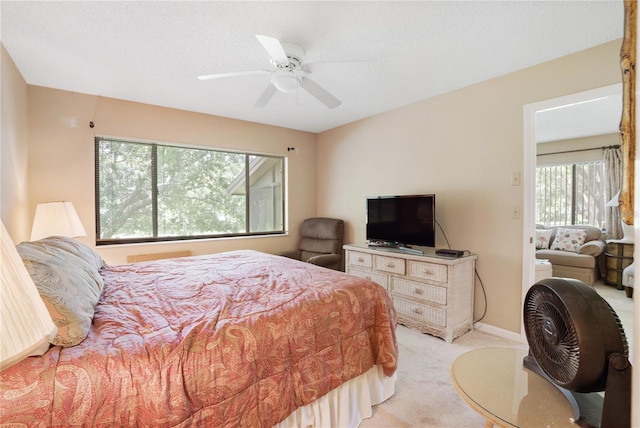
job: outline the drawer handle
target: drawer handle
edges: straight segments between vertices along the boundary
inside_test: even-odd
[[[389,262],[385,265],[390,268],[394,268],[395,266],[396,265],[392,262]]]
[[[432,275],[435,273],[432,270],[428,269],[427,268],[424,272],[425,275]]]
[[[412,311],[414,314],[421,315],[423,314],[423,310],[420,308],[413,308]]]
[[[420,288],[416,287],[414,290],[414,293],[420,295],[424,294],[424,290]]]
[[[366,274],[365,279],[371,280],[373,278],[369,275],[367,275]]]
[[[358,257],[357,261],[360,262],[364,262],[364,258],[362,257]]]

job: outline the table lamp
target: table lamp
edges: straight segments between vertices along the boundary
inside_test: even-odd
[[[87,235],[75,209],[72,202],[50,202],[37,205],[31,236],[31,241],[37,240],[51,236],[82,237]]]
[[[621,225],[623,233],[623,238],[619,241],[634,243],[634,226],[626,224],[625,222],[621,220]],[[605,204],[605,207],[618,207],[619,205],[620,191],[618,191],[612,198],[610,201]]]
[[[21,259],[10,236],[2,222],[0,240],[1,249],[0,258],[1,269],[0,280],[0,337],[0,371],[10,366],[29,356],[43,355],[49,348],[50,341],[55,336],[57,329],[51,317]]]

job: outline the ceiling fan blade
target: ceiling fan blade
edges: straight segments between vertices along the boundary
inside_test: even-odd
[[[232,72],[212,74],[208,75],[204,75],[198,76],[198,80],[206,80],[233,77],[250,75],[265,74],[269,72],[265,70],[254,70],[252,71],[246,71]]]
[[[341,105],[341,101],[310,79],[305,77],[300,80],[300,86],[321,102],[331,109],[335,108]]]
[[[289,60],[283,47],[279,40],[275,38],[267,36],[261,35],[256,35],[256,37],[274,61],[279,64],[288,64]]]
[[[277,89],[274,85],[270,83],[263,92],[255,103],[253,108],[260,108],[265,106],[270,100],[274,94],[277,90]]]

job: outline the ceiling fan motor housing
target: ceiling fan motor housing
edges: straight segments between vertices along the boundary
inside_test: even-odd
[[[524,305],[524,326],[531,353],[542,371],[557,385],[575,392],[588,392],[603,391],[606,385],[609,357],[613,354],[621,354],[628,357],[628,345],[620,319],[608,303],[590,286],[578,280],[567,278],[546,278],[533,285],[527,293]]]
[[[282,43],[282,46],[285,51],[288,61],[288,63],[278,63],[272,60],[273,63],[276,67],[276,71],[273,72],[271,82],[280,91],[286,93],[292,92],[298,89],[300,80],[308,70],[304,66],[301,58],[303,57],[304,51],[300,46],[289,43]]]

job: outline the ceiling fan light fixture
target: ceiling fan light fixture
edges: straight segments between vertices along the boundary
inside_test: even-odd
[[[272,81],[273,85],[281,92],[287,93],[295,91],[298,87],[298,78],[293,74],[288,73],[284,74],[274,75]]]
[[[289,43],[283,43],[274,37],[256,35],[257,38],[269,55],[272,68],[271,70],[262,70],[231,72],[221,73],[199,76],[199,80],[205,80],[247,75],[256,74],[265,74],[270,75],[270,82],[254,104],[255,109],[266,106],[276,92],[288,93],[297,92],[301,88],[328,108],[332,109],[341,105],[341,101],[315,82],[306,76],[311,72],[303,62],[304,51],[300,46]]]

